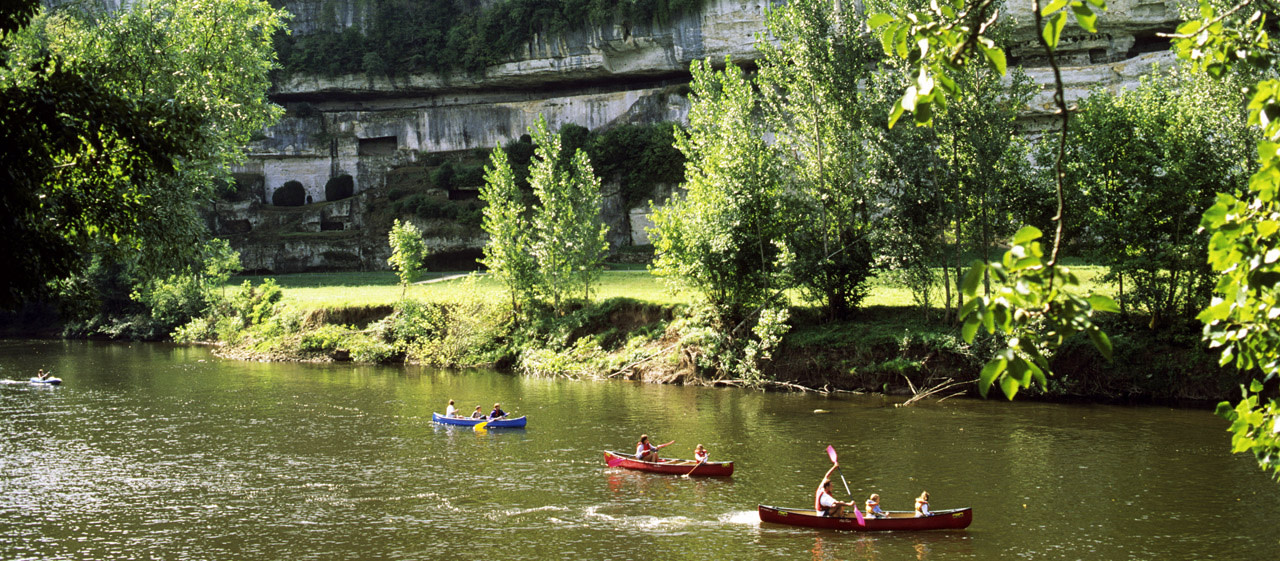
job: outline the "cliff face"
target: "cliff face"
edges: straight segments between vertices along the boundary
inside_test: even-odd
[[[369,212],[386,194],[388,179],[398,170],[422,168],[428,153],[468,154],[473,161],[495,146],[521,137],[541,113],[554,129],[570,122],[593,130],[622,124],[685,120],[689,106],[686,94],[689,62],[704,58],[750,63],[759,56],[754,46],[763,26],[767,1],[708,0],[700,12],[682,17],[665,26],[617,25],[587,28],[552,37],[537,36],[508,61],[488,67],[482,75],[347,76],[291,76],[278,83],[273,98],[291,111],[250,148],[250,161],[236,174],[256,202],[241,203],[232,214],[212,220],[215,230],[238,246],[248,269],[277,272],[332,268],[385,269],[386,233],[390,218],[377,219]],[[1061,51],[1070,100],[1081,97],[1094,87],[1129,87],[1155,66],[1173,62],[1157,32],[1171,30],[1179,20],[1174,0],[1113,0],[1099,20],[1098,35],[1065,34]],[[289,181],[300,181],[313,203],[324,203],[326,181],[345,173],[355,178],[356,196],[342,212],[331,212],[324,231],[288,230],[287,224],[309,224],[308,219],[276,220],[262,218],[270,213],[321,214],[319,208],[267,209],[274,192]],[[359,26],[366,3],[359,0],[288,0],[294,33],[304,34],[316,29],[322,9],[331,9],[340,26]],[[1016,23],[1015,44],[1008,54],[1039,82],[1047,85],[1052,79],[1039,54],[1028,3],[1016,2],[1002,14]],[[644,240],[644,233],[627,225],[644,223],[645,209],[625,209],[615,199],[606,220],[613,229],[611,240],[616,246]],[[485,241],[474,227],[470,232],[453,231],[434,240],[445,254],[476,255]],[[1026,111],[1031,125],[1051,114],[1051,92],[1045,90]],[[436,191],[433,196],[452,200],[475,195]],[[280,243],[282,234],[290,234],[288,247]]]

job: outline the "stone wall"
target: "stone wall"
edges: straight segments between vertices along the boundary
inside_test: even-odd
[[[375,196],[393,169],[418,164],[430,153],[488,149],[521,137],[540,114],[545,116],[553,129],[570,122],[595,130],[620,124],[686,120],[689,105],[686,92],[690,61],[707,58],[750,64],[759,56],[753,45],[762,28],[767,1],[709,0],[700,13],[684,16],[667,25],[599,26],[550,37],[537,36],[508,61],[489,67],[482,75],[347,76],[293,76],[279,81],[272,97],[289,109],[288,115],[265,133],[267,138],[250,146],[250,160],[237,171],[243,177],[258,178],[263,202],[288,180],[301,181],[314,203],[323,203],[325,182],[339,174],[353,175],[356,192]],[[1178,21],[1177,3],[1170,0],[1113,0],[1099,20],[1096,36],[1070,30],[1064,37],[1061,52],[1069,100],[1079,99],[1097,86],[1115,89],[1133,86],[1141,76],[1174,62],[1156,33],[1173,29]],[[249,269],[266,270],[335,267],[376,269],[385,268],[385,257],[375,248],[385,245],[385,231],[361,231],[387,227],[353,218],[341,223],[347,236],[361,239],[359,251],[328,239],[309,245],[298,240],[279,245],[277,236],[240,236],[236,242]],[[1048,86],[1052,79],[1035,44],[1028,2],[1014,2],[1001,15],[1016,23],[1010,58],[1040,84]],[[360,26],[362,0],[294,0],[286,2],[295,34],[312,32],[324,2],[332,2],[340,26]],[[644,244],[648,209],[627,209],[611,200],[606,218],[614,245]],[[1053,93],[1046,88],[1025,110],[1028,127],[1048,126]],[[468,239],[436,240],[451,247],[483,247],[484,240],[477,231]],[[248,218],[222,220],[242,230]],[[327,264],[325,255],[343,255]]]

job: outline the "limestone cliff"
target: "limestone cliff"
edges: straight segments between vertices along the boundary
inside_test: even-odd
[[[536,36],[507,61],[490,66],[481,74],[388,76],[290,76],[278,82],[272,97],[289,109],[288,115],[250,148],[250,161],[236,173],[249,192],[249,202],[230,204],[212,222],[216,232],[231,239],[250,270],[284,272],[314,269],[385,269],[386,235],[390,218],[367,211],[388,197],[388,180],[399,170],[424,170],[428,154],[449,153],[479,159],[479,152],[520,137],[541,113],[554,129],[571,122],[594,130],[631,122],[684,121],[689,105],[686,95],[689,62],[706,58],[749,64],[759,56],[753,45],[762,31],[767,0],[708,0],[700,11],[664,25],[595,26],[555,36]],[[1154,65],[1172,64],[1166,45],[1155,33],[1172,29],[1178,20],[1177,3],[1171,0],[1113,0],[1099,20],[1099,34],[1067,33],[1061,46],[1069,98],[1076,99],[1095,87],[1122,88],[1133,84]],[[1015,45],[1009,52],[1012,64],[1020,64],[1042,85],[1051,79],[1035,45],[1028,2],[1015,2],[1002,15],[1015,23]],[[295,34],[314,31],[321,9],[328,3],[340,25],[359,26],[366,3],[359,0],[285,0]],[[422,223],[440,233],[428,242],[444,255],[474,256],[485,243],[477,229],[463,230]],[[644,231],[628,225],[645,223],[645,209],[627,209],[614,200],[606,220],[613,229],[614,246],[643,241]],[[270,208],[273,193],[289,181],[300,181],[314,205],[288,209]],[[325,201],[325,182],[344,173],[354,177],[356,197],[335,203]],[[1026,111],[1031,123],[1050,114],[1051,94],[1046,90]],[[436,192],[442,200],[465,199],[475,193]]]

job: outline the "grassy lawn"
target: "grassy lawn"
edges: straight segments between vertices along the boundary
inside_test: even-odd
[[[298,309],[361,307],[392,305],[401,298],[402,290],[394,273],[389,271],[375,272],[309,273],[265,276],[243,276],[232,278],[229,287],[236,287],[248,279],[258,285],[264,278],[273,278],[284,290],[284,302]],[[661,279],[653,276],[641,266],[606,271],[594,287],[593,300],[623,297],[665,305],[691,302],[690,294],[672,294]],[[429,274],[425,280],[409,287],[407,295],[412,298],[428,301],[442,301],[463,298],[497,299],[507,297],[504,290],[494,278],[486,275],[452,277],[466,274],[462,272],[438,272]],[[863,305],[867,307],[907,307],[915,305],[910,291],[903,287],[878,279],[873,281],[870,293]],[[1071,268],[1079,275],[1086,288],[1113,295],[1111,286],[1097,285],[1096,279],[1105,272],[1102,266],[1075,266]],[[939,286],[932,301],[935,307],[941,307],[943,292]],[[791,291],[791,300],[797,304],[803,304],[797,291]]]

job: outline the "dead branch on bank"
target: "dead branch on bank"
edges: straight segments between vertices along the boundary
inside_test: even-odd
[[[749,380],[737,379],[728,380],[723,379],[719,380],[712,380],[710,385],[718,387],[722,386],[735,387],[766,388],[784,389],[796,391],[817,393],[823,395],[827,395],[841,393],[860,395],[865,392],[851,390],[833,389],[828,386],[821,388],[813,388],[789,382],[770,380],[753,381]]]
[[[974,383],[976,380],[960,381],[954,381],[951,377],[932,387],[917,389],[908,376],[903,375],[913,395],[910,399],[900,404],[895,404],[895,407],[905,407],[913,405],[917,402],[937,394],[954,388],[960,386]],[[939,399],[939,402],[964,394],[964,391],[960,391]]]

